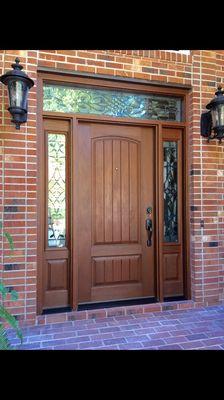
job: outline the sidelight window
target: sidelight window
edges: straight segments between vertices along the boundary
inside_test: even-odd
[[[141,94],[115,90],[108,90],[79,87],[72,87],[60,85],[45,84],[43,88],[43,105],[44,111],[48,111],[72,113],[90,114],[105,115],[119,117],[137,118],[154,120],[175,121],[182,121],[182,99],[179,97],[149,94]]]
[[[164,242],[178,242],[178,201],[177,172],[177,156],[178,158],[177,149],[177,141],[164,141],[163,144],[164,169],[163,178],[164,204]]]
[[[63,134],[48,133],[48,177],[47,182],[48,188],[47,192],[48,198],[48,247],[61,247],[65,246],[66,234],[66,136]]]

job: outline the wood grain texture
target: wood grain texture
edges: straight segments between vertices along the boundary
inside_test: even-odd
[[[154,203],[154,132],[153,128],[130,126],[115,124],[80,122],[78,126],[79,182],[78,192],[79,196],[79,236],[78,240],[79,246],[78,274],[79,278],[79,302],[85,302],[129,297],[154,296],[155,290],[155,262],[154,239],[151,247],[146,247],[147,233],[145,229],[146,209],[150,204],[156,210]]]
[[[93,286],[111,284],[121,284],[125,282],[139,282],[141,275],[141,258],[138,254],[138,256],[109,257],[101,257],[92,259],[93,276]]]
[[[93,222],[95,229],[95,235],[94,244],[111,243],[123,243],[138,242],[139,238],[138,236],[139,216],[138,217],[140,188],[139,175],[139,162],[138,158],[139,146],[137,142],[121,139],[108,139],[98,139],[93,142],[93,164],[92,166],[94,173],[93,177],[95,197],[93,215],[95,219]]]

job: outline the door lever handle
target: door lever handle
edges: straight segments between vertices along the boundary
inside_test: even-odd
[[[151,241],[152,235],[152,220],[148,218],[146,220],[146,225],[145,225],[147,232],[148,237],[147,241],[147,245],[149,248],[152,244],[152,239]]]

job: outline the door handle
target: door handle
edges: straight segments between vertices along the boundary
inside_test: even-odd
[[[152,220],[148,218],[146,220],[146,228],[148,237],[147,241],[147,245],[149,248],[152,244],[152,239],[151,241],[152,235]]]

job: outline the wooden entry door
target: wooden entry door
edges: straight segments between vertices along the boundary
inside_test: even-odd
[[[97,122],[86,122],[79,120],[78,125],[77,149],[78,163],[77,217],[78,229],[78,303],[105,301],[141,297],[155,297],[155,273],[156,269],[155,248],[156,215],[155,190],[155,135],[154,128],[149,127]],[[152,241],[151,246],[147,246],[146,218],[150,216],[146,213],[147,207],[152,207],[152,213],[150,217],[152,221]]]

